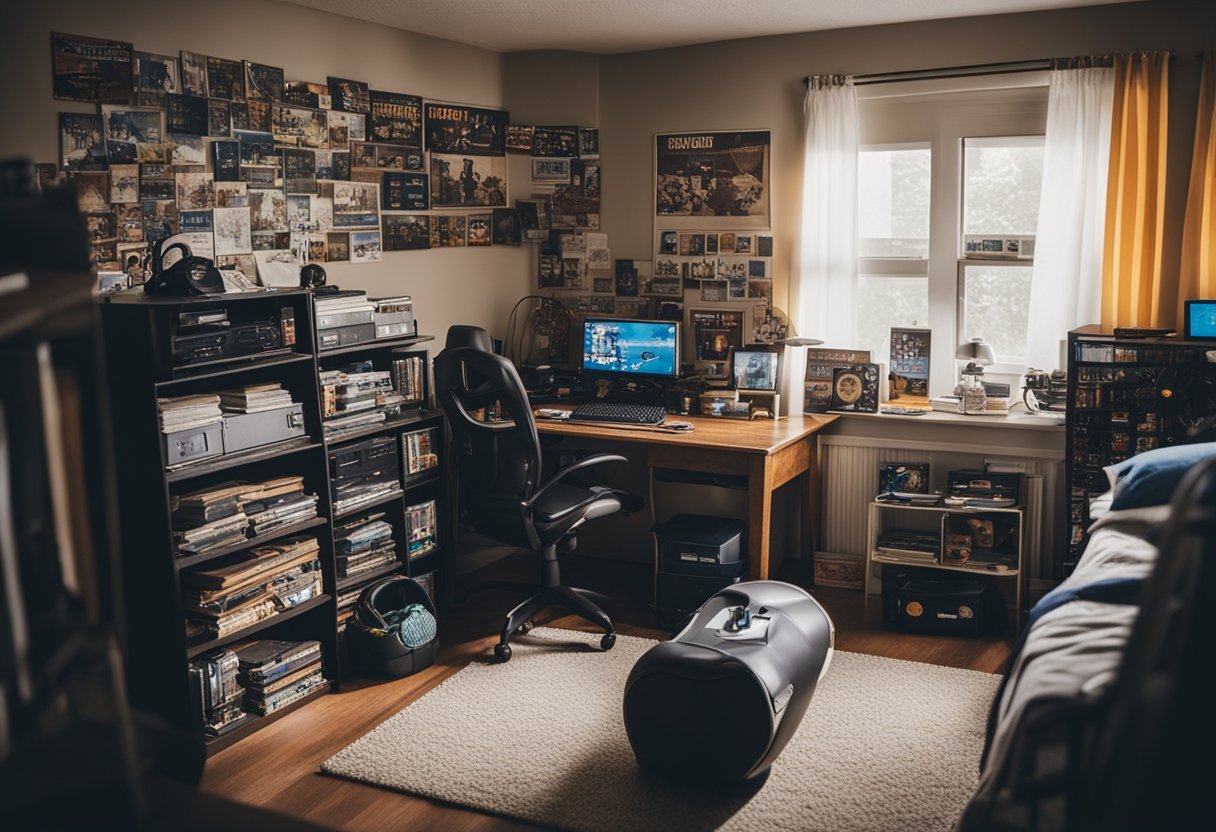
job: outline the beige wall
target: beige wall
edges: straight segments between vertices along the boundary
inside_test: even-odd
[[[516,123],[599,125],[604,166],[603,225],[615,257],[649,259],[652,255],[652,139],[655,132],[745,127],[772,128],[775,304],[789,309],[792,239],[799,220],[803,75],[825,73],[862,73],[1140,49],[1170,49],[1178,55],[1171,68],[1171,142],[1165,271],[1175,275],[1193,125],[1199,51],[1210,45],[1216,26],[1216,4],[1200,0],[1167,0],[1016,15],[954,19],[753,39],[605,57],[558,51],[501,54],[269,0],[214,0],[206,3],[138,0],[108,5],[76,0],[29,3],[6,17],[0,39],[0,76],[8,81],[1,105],[0,157],[22,154],[43,162],[57,158],[56,112],[88,106],[52,100],[48,35],[53,30],[130,40],[141,50],[174,53],[182,49],[235,58],[249,58],[284,67],[288,79],[321,80],[329,74],[368,80],[373,87],[453,101],[509,108]],[[330,282],[379,294],[412,293],[422,328],[439,335],[453,322],[478,323],[501,337],[511,305],[535,287],[533,246],[469,250],[387,253],[379,265],[329,264]],[[515,154],[509,158],[510,200],[527,195],[528,160]]]
[[[743,128],[772,128],[773,136],[774,305],[789,309],[791,249],[800,214],[803,77],[809,74],[856,74],[1147,49],[1171,49],[1177,56],[1171,67],[1170,156],[1165,273],[1176,276],[1199,73],[1198,51],[1213,46],[1216,29],[1216,4],[1206,0],[1159,1],[978,18],[963,18],[761,38],[606,57],[601,60],[600,103],[604,230],[609,232],[614,257],[649,259],[652,254],[652,139],[655,132]]]
[[[50,64],[50,31],[57,31],[131,41],[140,50],[171,54],[184,50],[237,59],[246,58],[284,68],[287,80],[325,81],[327,75],[365,80],[377,89],[410,93],[429,98],[494,107],[506,106],[501,54],[269,0],[209,0],[202,2],[127,0],[111,3],[52,0],[45,2],[24,2],[17,12],[6,10],[0,42],[0,77],[5,78],[7,91],[0,103],[0,157],[20,155],[51,162],[58,155],[57,112],[65,110],[89,111],[89,105],[52,100]],[[421,330],[442,337],[449,323],[477,323],[501,338],[509,309],[533,285],[529,246],[385,253],[380,264],[325,264],[330,283],[368,290],[373,295],[412,294]],[[514,157],[508,169],[509,200],[526,194],[527,160]]]

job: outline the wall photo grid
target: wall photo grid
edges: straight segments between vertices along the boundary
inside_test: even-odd
[[[73,184],[89,231],[94,269],[103,274],[108,292],[143,283],[150,275],[149,249],[158,240],[184,233],[194,255],[214,258],[233,288],[252,288],[260,267],[281,285],[302,262],[377,262],[384,252],[494,245],[520,245],[523,226],[515,209],[507,206],[506,158],[513,131],[506,110],[430,100],[416,94],[372,89],[367,82],[330,76],[316,81],[287,79],[281,67],[184,51],[170,56],[139,51],[129,42],[53,32],[51,40],[53,93],[56,100],[94,104],[95,112],[62,112],[59,116],[60,157],[36,167],[40,185]],[[561,208],[580,208],[580,214],[558,218],[572,228],[592,213],[598,226],[598,161],[593,188],[584,187],[585,167],[559,190]],[[571,134],[576,148],[597,143],[597,130],[575,127],[543,140],[545,154],[560,151]],[[540,216],[532,205],[530,229],[539,228]]]

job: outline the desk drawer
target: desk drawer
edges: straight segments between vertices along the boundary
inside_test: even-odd
[[[749,454],[736,451],[723,451],[692,447],[681,447],[655,444],[648,447],[648,466],[654,468],[669,468],[710,473],[741,475],[749,475]]]

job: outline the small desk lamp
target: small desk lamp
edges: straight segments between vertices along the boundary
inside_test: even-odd
[[[968,361],[967,365],[961,370],[959,410],[965,414],[985,413],[987,405],[987,399],[982,380],[984,374],[983,365],[989,365],[995,362],[995,356],[991,346],[981,338],[975,337],[957,347],[956,359]]]

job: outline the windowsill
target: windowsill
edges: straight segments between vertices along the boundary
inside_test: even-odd
[[[874,420],[889,420],[922,424],[933,424],[1021,430],[1063,432],[1065,417],[1064,413],[1040,414],[1030,413],[1021,402],[1012,405],[1009,415],[970,415],[932,410],[922,415],[915,416],[881,413],[838,413],[842,417],[850,417]]]

